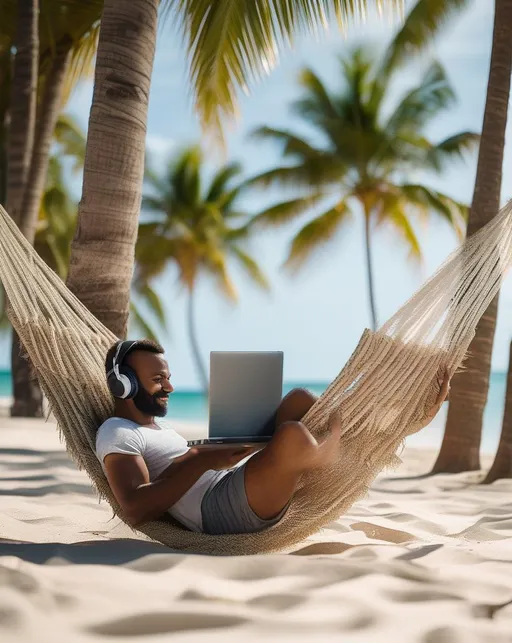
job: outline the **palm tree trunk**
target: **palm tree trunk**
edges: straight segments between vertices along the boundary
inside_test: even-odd
[[[134,261],[134,252],[142,194],[148,104],[156,38],[159,0],[105,0],[98,47],[93,98],[89,121],[82,198],[80,203],[77,228],[73,242],[67,284],[93,314],[120,338],[126,335],[129,312],[130,290]]]
[[[36,116],[39,46],[38,21],[39,15],[39,0],[18,0],[18,21],[15,39],[16,51],[11,89],[10,108],[10,119],[7,152],[7,209],[19,226],[22,214],[23,199],[27,184],[33,148]],[[10,410],[12,416],[42,417],[42,394],[37,380],[31,371],[30,363],[21,354],[22,350],[17,335],[13,329],[11,357],[14,403]]]
[[[500,478],[512,478],[512,343],[511,341],[509,355],[509,363],[505,399],[505,407],[500,440],[495,458],[492,466],[483,482],[485,484],[490,483]]]
[[[7,185],[7,136],[9,113],[9,92],[5,90],[10,86],[11,56],[10,46],[5,45],[0,47],[0,203],[6,205]]]
[[[41,199],[43,194],[48,168],[50,149],[56,122],[59,113],[60,103],[65,75],[70,52],[70,41],[59,45],[54,59],[45,81],[44,90],[37,113],[37,122],[28,177],[24,191],[23,202],[18,218],[18,226],[30,243],[34,242]],[[11,355],[11,369],[13,384],[13,405],[11,409],[11,417],[39,417],[43,415],[42,402],[42,394],[38,382],[33,373],[28,358],[22,356],[22,349],[17,335],[13,329]]]
[[[1,113],[0,114],[0,203],[4,204],[6,203],[7,185],[7,163],[6,136],[7,128]]]
[[[197,330],[195,324],[195,308],[194,291],[192,287],[188,291],[187,320],[187,326],[193,357],[195,361],[201,385],[203,392],[207,392],[209,387],[206,369],[203,363],[197,338]]]
[[[365,220],[365,244],[367,268],[368,288],[372,325],[372,330],[376,332],[378,326],[375,297],[373,274],[373,261],[371,245],[370,222],[371,213],[366,206],[364,206],[365,214],[364,218]]]
[[[468,236],[475,233],[496,215],[499,209],[505,136],[512,69],[512,0],[496,0],[493,42],[484,118],[473,201],[469,217]],[[498,303],[498,294],[484,314],[476,330],[475,336],[468,350],[469,357],[465,363],[465,370],[454,377],[451,389],[448,415],[443,443],[432,472],[457,472],[480,469],[480,448],[483,414],[487,398]]]
[[[71,41],[64,41],[57,46],[57,50],[44,84],[44,88],[37,113],[37,123],[28,181],[24,194],[22,213],[18,226],[32,245],[35,237],[41,200],[43,195],[47,176],[51,145],[61,105],[62,92],[71,50]]]
[[[14,220],[18,222],[29,172],[33,147],[36,117],[39,44],[38,26],[39,0],[18,0],[18,18],[15,39],[16,50],[11,88],[10,107],[10,120],[8,137],[7,156],[8,175],[7,180],[7,209]]]
[[[11,417],[43,417],[43,395],[38,381],[28,357],[24,355],[24,351],[17,334],[13,328],[12,333],[11,358],[11,371],[13,395],[13,404],[10,409],[10,413]]]

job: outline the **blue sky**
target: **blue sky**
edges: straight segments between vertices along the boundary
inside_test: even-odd
[[[288,227],[259,235],[251,243],[252,252],[273,284],[270,295],[258,292],[233,265],[233,277],[239,291],[240,301],[236,307],[222,299],[208,279],[200,282],[197,293],[197,322],[202,353],[207,361],[210,350],[284,350],[286,380],[309,382],[330,380],[338,373],[370,321],[367,297],[362,221],[357,218],[293,279],[279,270],[294,232],[303,225],[307,217]],[[262,124],[301,131],[302,124],[290,115],[288,105],[298,93],[296,80],[299,70],[308,64],[333,88],[340,84],[337,57],[358,41],[383,46],[392,36],[396,23],[371,19],[365,25],[353,24],[346,38],[334,28],[316,38],[303,38],[297,42],[293,51],[283,51],[279,66],[264,80],[251,88],[251,96],[240,96],[240,117],[228,132],[228,157],[241,162],[247,175],[275,166],[279,161],[279,151],[273,145],[249,142],[247,133]],[[458,105],[438,119],[429,133],[436,140],[461,130],[479,131],[482,122],[492,34],[492,3],[474,0],[470,8],[451,21],[426,56],[435,56],[444,64],[458,97]],[[194,111],[187,78],[187,61],[181,41],[169,23],[160,28],[151,92],[147,141],[155,167],[162,167],[169,154],[187,144],[204,140]],[[434,219],[420,233],[425,259],[422,269],[407,262],[407,253],[393,235],[384,231],[374,235],[376,292],[380,322],[384,321],[413,293],[457,245],[456,237],[447,225]],[[176,273],[171,269],[157,284],[168,314],[169,332],[160,338],[167,351],[175,385],[179,388],[195,388],[197,380],[186,333],[184,295],[176,286]],[[476,165],[476,155],[464,163],[457,163],[442,177],[429,178],[429,184],[461,200],[471,201]],[[495,370],[507,369],[508,346],[512,333],[512,285],[509,278],[503,287],[493,361]],[[92,93],[92,83],[86,83],[75,92],[68,109],[86,128]],[[277,191],[251,195],[243,205],[254,212],[280,198]],[[393,92],[396,98],[414,80],[419,68],[416,62],[400,75]],[[506,150],[502,199],[512,196],[508,177],[512,168],[511,144]],[[0,345],[0,365],[8,365],[7,343]],[[223,160],[219,152],[209,149],[212,168]]]

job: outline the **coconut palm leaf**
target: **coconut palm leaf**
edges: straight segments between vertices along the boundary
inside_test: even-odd
[[[61,114],[57,120],[54,135],[54,141],[59,147],[60,154],[71,157],[73,161],[72,169],[76,172],[82,170],[85,162],[86,141],[85,134],[82,129],[78,124],[74,117],[68,114]]]
[[[149,284],[145,283],[141,288],[137,288],[136,291],[137,296],[141,298],[148,306],[151,311],[155,316],[160,325],[165,328],[166,324],[166,317],[162,302],[156,292]]]
[[[99,30],[99,22],[103,6],[103,0],[40,0],[39,38],[40,42],[40,76],[44,77],[55,54],[58,46],[65,43],[71,52],[71,63],[68,67],[63,94],[63,106],[67,101],[72,91],[79,79],[92,75],[92,65],[96,49]],[[13,42],[16,27],[17,13],[17,0],[0,0],[0,15],[2,19],[0,25],[0,37],[11,43]]]
[[[229,191],[227,187],[232,180],[239,179],[242,172],[242,166],[238,163],[230,163],[218,171],[212,180],[210,187],[205,197],[207,202],[215,202],[221,199],[223,204],[231,203],[236,194],[230,197],[227,196],[234,190]]]
[[[254,130],[249,136],[256,141],[271,141],[281,145],[282,155],[285,158],[289,157],[296,161],[299,160],[302,162],[308,160],[312,162],[317,161],[321,161],[326,157],[324,153],[310,144],[302,138],[290,132],[273,128],[267,126],[263,126]]]
[[[455,102],[455,94],[448,81],[444,68],[436,60],[428,68],[419,84],[409,91],[399,104],[387,122],[386,129],[392,132],[408,129],[414,131],[424,127],[428,122],[442,111],[450,107]]]
[[[311,164],[303,164],[295,166],[285,166],[272,169],[261,173],[251,178],[247,182],[249,186],[263,188],[271,187],[290,188],[308,192],[308,188],[317,188],[319,184],[324,184],[324,177],[329,185],[332,181],[331,177],[327,179],[318,169]]]
[[[434,211],[444,219],[452,226],[461,241],[464,236],[464,231],[469,209],[467,205],[459,202],[447,196],[425,186],[416,184],[404,184],[399,186],[400,191],[408,201],[418,209],[423,210],[424,214]]]
[[[158,342],[158,337],[151,325],[146,319],[133,299],[130,302],[130,312],[129,323],[132,328],[131,332],[135,335],[142,336],[153,341]]]
[[[384,224],[392,227],[395,232],[402,238],[409,250],[409,259],[421,262],[423,257],[418,238],[405,211],[408,204],[402,193],[397,194],[389,194],[382,201],[381,210],[377,219],[377,225]]]
[[[276,204],[262,211],[251,219],[250,224],[252,226],[264,227],[269,226],[279,226],[287,223],[293,220],[299,215],[310,211],[312,207],[326,198],[326,196],[322,191],[309,196],[296,198]]]
[[[390,74],[402,65],[414,55],[422,52],[425,48],[442,30],[451,18],[471,3],[471,0],[422,0],[415,4],[409,13],[402,27],[389,46],[379,69],[378,76],[387,84]]]
[[[285,263],[285,267],[291,271],[295,272],[304,265],[307,260],[311,258],[312,254],[325,247],[326,245],[334,240],[335,234],[340,228],[342,224],[348,220],[351,214],[351,210],[346,202],[342,201],[332,208],[316,217],[302,228],[293,239],[288,257]]]
[[[170,0],[173,17],[181,26],[190,58],[190,72],[197,106],[202,123],[221,136],[223,121],[237,113],[237,93],[240,88],[246,91],[252,82],[270,71],[276,65],[280,49],[291,43],[296,33],[312,32],[325,27],[334,19],[343,27],[349,16],[364,16],[369,3],[363,0],[256,0],[249,2],[245,0],[217,0],[213,3],[209,0]],[[401,0],[380,0],[379,5],[391,8],[401,7]]]
[[[170,191],[175,199],[179,202],[189,207],[193,207],[200,201],[201,191],[200,169],[202,162],[202,153],[199,146],[193,146],[184,149],[178,157],[170,163],[168,177]]]
[[[293,113],[305,119],[315,122],[319,117],[322,124],[329,120],[336,122],[340,116],[336,102],[326,89],[323,83],[317,74],[309,68],[305,68],[299,73],[298,82],[303,91],[303,97],[295,102],[292,107]]]
[[[100,26],[100,22],[98,18],[90,27],[73,45],[70,62],[67,71],[62,93],[62,104],[66,104],[79,81],[84,79],[91,78],[94,74],[94,62],[98,45]]]
[[[230,254],[235,257],[240,265],[244,270],[246,274],[250,277],[251,281],[262,289],[268,291],[270,287],[268,280],[254,259],[246,252],[237,246],[233,246],[230,250]]]
[[[462,132],[449,137],[431,148],[427,156],[427,164],[430,164],[437,171],[442,171],[452,160],[462,159],[468,154],[477,150],[480,142],[480,135],[472,132]]]

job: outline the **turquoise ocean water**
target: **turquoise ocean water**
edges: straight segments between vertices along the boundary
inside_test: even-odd
[[[506,383],[506,373],[496,372],[492,374],[488,400],[484,417],[484,428],[482,448],[485,452],[493,452],[497,445],[501,429]],[[170,399],[168,418],[201,422],[207,422],[207,398],[198,391],[178,391],[173,393]],[[438,446],[442,438],[442,432],[438,427],[443,427],[446,414],[446,404],[432,424],[434,428],[429,427],[415,436],[411,436],[408,443],[412,446]],[[327,383],[286,383],[283,388],[284,394],[296,386],[300,386],[308,389],[318,396],[325,390]],[[0,371],[0,397],[9,397],[11,393],[11,380],[9,371]]]

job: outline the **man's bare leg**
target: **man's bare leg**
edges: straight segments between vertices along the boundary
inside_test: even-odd
[[[319,444],[305,426],[298,421],[289,421],[281,424],[276,430],[271,441],[265,448],[251,457],[246,466],[245,475],[245,489],[250,507],[262,520],[270,519],[278,515],[288,503],[294,494],[299,479],[305,472],[326,466],[336,458],[341,429],[339,420],[336,415],[330,422],[330,434]]]

